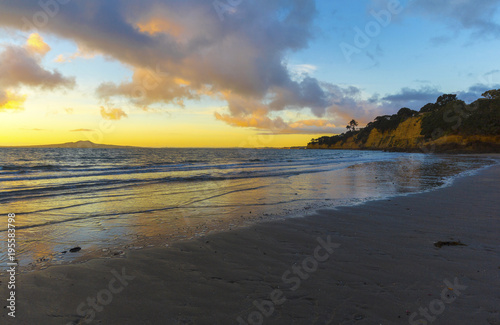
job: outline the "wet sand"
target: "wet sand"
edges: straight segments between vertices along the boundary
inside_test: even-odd
[[[359,206],[319,211],[307,217],[270,222],[179,243],[166,247],[127,252],[126,258],[96,259],[77,265],[52,266],[44,270],[18,275],[16,281],[16,320],[8,316],[9,309],[2,308],[0,324],[87,324],[84,313],[93,318],[91,324],[403,324],[500,324],[500,166],[494,166],[475,175],[456,180],[453,186],[435,191],[367,203]],[[7,297],[7,277],[1,277],[0,296],[5,306]],[[460,242],[468,246],[434,246],[437,241]]]

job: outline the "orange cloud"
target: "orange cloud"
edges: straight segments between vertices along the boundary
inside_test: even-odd
[[[75,58],[91,59],[97,56],[99,53],[95,51],[89,49],[83,46],[78,45],[78,49],[75,53],[68,55],[59,54],[54,60],[54,62],[59,63],[67,63],[72,62]]]
[[[23,109],[23,105],[26,100],[27,95],[18,95],[10,91],[0,91],[0,111],[5,110],[21,110]]]
[[[188,86],[192,83],[189,81],[185,80],[181,78],[174,78],[174,81],[179,85],[186,86]]]
[[[51,48],[50,47],[47,43],[45,43],[43,39],[40,35],[36,33],[32,33],[29,37],[26,44],[26,48],[29,52],[38,54],[42,56],[43,56],[49,52]]]
[[[34,128],[30,129],[21,128],[20,130],[32,131],[39,132],[43,131],[47,131],[48,130],[38,128]]]
[[[216,119],[224,122],[232,126],[239,127],[250,127],[259,129],[263,129],[278,130],[278,132],[288,127],[285,122],[280,118],[271,119],[267,116],[267,112],[257,111],[253,111],[251,115],[237,117],[231,116],[227,114],[221,114],[216,112],[215,115]]]
[[[173,21],[168,21],[164,19],[160,18],[154,18],[149,21],[144,23],[137,23],[136,25],[140,32],[145,33],[152,35],[160,33],[167,33],[175,37],[179,37],[185,30],[182,25],[178,24]]]
[[[104,119],[111,120],[119,120],[124,117],[128,117],[128,116],[122,109],[118,108],[106,108],[102,106],[100,111],[101,115]]]
[[[96,91],[97,94],[101,99],[108,100],[112,97],[122,96],[128,97],[133,104],[146,110],[148,105],[157,102],[162,102],[168,104],[173,103],[180,106],[184,106],[184,99],[199,99],[201,94],[205,94],[208,92],[203,92],[204,87],[200,85],[198,90],[192,87],[186,87],[192,83],[185,79],[177,77],[158,71],[146,69],[135,69],[131,82],[124,82],[117,84],[109,82],[101,84]]]
[[[326,127],[330,127],[332,128],[336,127],[334,124],[326,120],[322,119],[313,119],[309,120],[305,120],[297,121],[289,125],[293,128],[298,128],[306,126]]]
[[[54,58],[54,62],[61,63],[68,62],[72,62],[66,58],[65,58],[63,54],[59,54],[56,58],[55,60]]]
[[[215,113],[215,118],[220,121],[222,121],[232,126],[239,127],[249,127],[264,130],[268,130],[275,134],[313,134],[334,133],[335,124],[323,119],[303,120],[288,123],[279,117],[273,119],[268,116],[268,112],[264,110],[255,110],[250,114],[236,117],[226,114]]]

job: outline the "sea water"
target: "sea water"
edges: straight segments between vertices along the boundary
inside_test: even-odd
[[[318,208],[360,204],[367,201],[432,190],[448,185],[457,177],[496,163],[493,159],[479,156],[441,155],[363,151],[250,149],[156,149],[138,148],[116,149],[0,149],[0,200],[3,225],[0,224],[0,266],[5,266],[7,261],[7,214],[16,214],[16,257],[21,266],[28,268],[53,263],[68,262],[89,252],[102,252],[111,256],[123,254],[125,248],[167,245],[171,241],[202,236],[215,231],[224,230],[258,221],[304,215]],[[82,247],[79,253],[69,253],[72,247]]]

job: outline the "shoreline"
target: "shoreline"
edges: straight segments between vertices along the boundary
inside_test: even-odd
[[[424,147],[412,148],[387,147],[385,148],[363,147],[359,148],[346,148],[324,147],[312,147],[304,149],[306,150],[335,150],[340,151],[344,150],[365,151],[397,152],[406,153],[434,154],[464,155],[472,156],[475,155],[500,155],[500,147],[492,149],[490,148],[481,149],[483,148],[476,149],[472,149],[465,147],[455,146],[457,147],[450,146],[446,146],[436,147],[431,150],[428,150],[425,145]]]
[[[438,301],[447,281],[456,281],[468,289],[446,292],[455,300],[442,305],[446,308],[439,314],[430,314],[437,319],[434,324],[463,323],[500,324],[499,297],[496,289],[500,286],[498,274],[500,267],[500,227],[498,202],[500,166],[495,165],[472,176],[461,177],[451,186],[428,192],[369,202],[363,205],[318,211],[305,217],[259,223],[252,226],[176,243],[168,247],[129,251],[123,259],[93,259],[81,264],[52,266],[44,270],[18,275],[17,301],[18,307],[17,320],[12,322],[5,308],[0,318],[4,324],[26,323],[47,324],[84,324],[83,311],[93,311],[86,303],[87,297],[105,298],[102,293],[115,276],[113,270],[132,278],[120,293],[113,294],[110,302],[94,312],[94,323],[113,324],[217,324],[249,322],[248,317],[260,313],[265,324],[307,324],[314,323],[371,324],[376,321],[385,324],[399,324],[426,318],[418,314],[419,308],[429,308],[430,302]],[[319,237],[326,241],[328,237],[339,246],[325,262],[319,262],[314,272],[304,273],[298,289],[291,291],[296,276],[288,275],[286,284],[282,278],[284,274],[314,255]],[[284,302],[265,309],[265,302],[280,289]],[[458,240],[468,246],[435,247],[434,242]],[[0,296],[6,298],[6,277],[0,277]],[[76,310],[83,303],[85,308]]]
[[[329,209],[336,210],[340,208],[355,207],[374,202],[395,198],[421,194],[438,190],[451,186],[458,179],[476,174],[490,167],[500,163],[500,154],[476,154],[465,156],[472,157],[488,158],[494,165],[486,165],[480,168],[463,171],[447,178],[444,184],[437,187],[414,192],[402,193],[380,197],[371,197],[358,201],[351,201],[345,204],[340,202],[334,205],[319,203],[315,208],[314,203],[305,205],[301,208],[284,212],[280,214],[242,215],[220,220],[192,225],[178,229],[178,233],[169,232],[163,236],[155,236],[151,237],[143,236],[131,241],[125,242],[121,245],[84,247],[76,253],[70,253],[68,247],[65,253],[55,252],[43,256],[27,264],[18,267],[18,272],[27,273],[46,269],[53,266],[66,265],[77,265],[95,259],[109,258],[113,259],[124,258],[127,252],[169,246],[179,242],[183,242],[203,238],[207,236],[249,227],[268,222],[279,222],[314,214],[316,210]],[[0,277],[6,273],[0,270]]]

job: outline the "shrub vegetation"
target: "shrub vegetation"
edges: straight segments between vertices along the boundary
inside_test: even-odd
[[[347,127],[348,131],[339,135],[331,136],[324,136],[316,139],[312,139],[309,144],[329,145],[344,144],[349,138],[353,137],[358,144],[363,145],[367,142],[369,135],[374,128],[383,133],[387,131],[394,130],[403,122],[409,118],[422,115],[422,126],[421,135],[428,139],[436,139],[442,136],[454,134],[461,135],[500,135],[500,89],[486,91],[482,95],[483,97],[469,104],[457,98],[456,94],[443,94],[437,99],[435,103],[429,103],[423,106],[418,112],[405,107],[400,109],[397,114],[380,116],[376,117],[374,121],[369,123],[363,128],[356,130],[357,122],[353,119]]]

